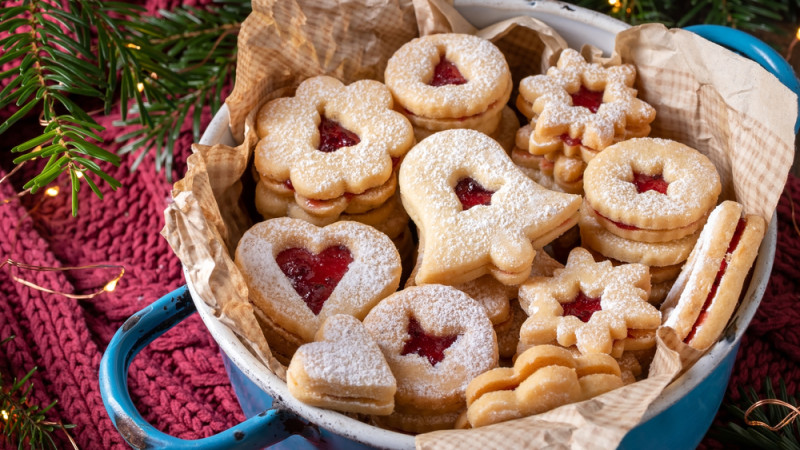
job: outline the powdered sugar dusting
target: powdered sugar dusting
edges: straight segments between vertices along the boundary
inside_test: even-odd
[[[466,294],[451,287],[439,285],[427,285],[408,288],[392,295],[377,305],[364,320],[364,325],[380,346],[397,380],[398,390],[396,398],[399,406],[403,399],[420,398],[422,402],[436,402],[443,398],[454,396],[462,401],[466,387],[470,380],[479,374],[497,365],[498,351],[494,331],[484,309]],[[445,358],[433,367],[426,358],[413,353],[401,355],[405,342],[408,338],[408,325],[410,317],[414,317],[428,334],[438,336],[459,335],[452,345],[444,351]]]
[[[556,228],[575,214],[580,204],[580,196],[552,192],[542,187],[524,175],[514,164],[502,148],[488,136],[472,130],[449,130],[429,136],[410,151],[400,169],[399,178],[402,200],[409,214],[425,236],[425,257],[419,273],[438,269],[451,271],[457,276],[488,264],[493,264],[501,270],[516,273],[530,268],[534,253],[531,242]],[[488,190],[494,191],[490,205],[479,205],[464,211],[453,189],[459,179],[466,176],[473,178]]]
[[[487,40],[471,35],[446,33],[430,35],[415,39],[402,46],[388,61],[385,73],[386,84],[401,105],[415,115],[432,118],[450,118],[470,116],[483,112],[504,94],[511,82],[511,75],[505,58],[498,48]],[[434,69],[442,57],[454,63],[467,81],[460,85],[447,85],[435,87],[428,84],[433,77]]]
[[[692,148],[676,142],[657,138],[639,138],[621,142],[605,149],[589,162],[584,173],[584,188],[587,200],[596,211],[613,221],[648,229],[672,229],[682,227],[701,219],[714,204],[721,190],[720,179],[715,167],[708,158]],[[633,181],[634,172],[649,175],[661,175],[669,185],[665,194],[650,190],[639,194]]]
[[[318,342],[302,345],[294,356],[303,360],[306,373],[310,379],[335,384],[341,391],[338,395],[362,394],[364,387],[393,388],[396,383],[380,349],[358,319],[347,315],[334,315],[327,320],[318,334]]]
[[[306,341],[311,341],[317,330],[327,317],[341,313],[363,318],[378,301],[396,290],[399,283],[401,261],[394,244],[386,235],[369,226],[349,221],[337,222],[326,227],[319,228],[300,219],[278,218],[259,223],[247,231],[241,239],[236,252],[236,262],[245,276],[254,303],[277,323]],[[275,257],[281,250],[294,247],[304,248],[315,254],[329,247],[339,245],[347,246],[354,258],[344,275],[322,307],[318,315],[312,313],[275,261]]]
[[[387,88],[377,81],[361,80],[346,86],[333,78],[322,76],[305,80],[298,88],[295,97],[277,99],[264,106],[259,114],[259,128],[268,132],[258,144],[255,153],[256,168],[262,176],[275,180],[290,180],[295,190],[305,197],[324,200],[339,197],[346,192],[359,193],[385,183],[392,174],[392,157],[402,157],[414,142],[413,128],[405,117],[392,109],[393,101]],[[318,128],[322,114],[358,136],[361,141],[357,144],[326,153],[316,150],[320,140]]]

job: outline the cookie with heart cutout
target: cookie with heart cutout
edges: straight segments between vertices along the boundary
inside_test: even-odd
[[[394,410],[394,396],[397,388],[395,379],[380,349],[359,320],[349,315],[339,314],[328,317],[317,332],[314,341],[300,346],[293,356],[287,370],[287,386],[290,393],[302,402],[315,406],[341,411],[365,414],[388,415]]]
[[[451,285],[466,282],[488,273],[505,285],[519,284],[529,275],[536,248],[541,248],[577,223],[580,196],[549,191],[527,177],[515,166],[501,146],[485,134],[472,130],[447,130],[431,136],[414,147],[407,155],[400,169],[399,182],[403,205],[424,238],[423,259],[415,278],[415,284],[443,283]]]
[[[362,320],[374,305],[397,289],[401,272],[401,260],[391,239],[373,227],[350,221],[342,221],[320,228],[298,219],[278,218],[265,221],[255,225],[245,232],[236,249],[235,260],[247,284],[251,301],[278,330],[279,334],[292,338],[296,342],[310,342],[327,317],[337,314],[348,314]]]

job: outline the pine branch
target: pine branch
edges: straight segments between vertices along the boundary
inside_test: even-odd
[[[0,135],[24,117],[38,111],[43,129],[40,135],[14,147],[11,152],[23,153],[14,160],[15,165],[36,158],[48,158],[41,172],[22,187],[33,194],[67,173],[71,182],[73,216],[78,212],[78,192],[84,182],[101,199],[102,194],[96,183],[101,180],[115,190],[121,184],[102,169],[103,162],[116,166],[120,164],[120,156],[101,148],[103,142],[98,133],[104,129],[82,107],[85,98],[99,98],[105,115],[120,107],[122,126],[135,124],[141,127],[126,138],[137,138],[119,153],[143,150],[133,165],[135,169],[150,149],[156,149],[156,168],[170,176],[176,138],[185,119],[191,114],[195,139],[199,138],[200,118],[204,107],[210,105],[213,114],[219,109],[221,90],[233,81],[238,27],[251,9],[248,2],[224,1],[206,10],[186,7],[160,12],[158,17],[146,16],[143,7],[132,4],[94,0],[68,0],[54,5],[42,0],[26,0],[18,7],[0,7],[0,32],[9,33],[0,43],[0,64],[11,63],[13,67],[0,73],[0,80],[8,80],[6,87],[0,91],[0,108],[14,104],[20,108],[0,125]]]
[[[8,387],[5,383],[0,371],[0,428],[2,432],[3,440],[7,442],[14,438],[18,444],[18,448],[35,448],[42,448],[59,449],[52,437],[53,431],[60,430],[66,433],[73,446],[77,450],[77,446],[67,430],[75,427],[72,425],[46,421],[46,414],[56,404],[56,400],[43,408],[35,404],[31,405],[30,398],[33,387],[30,379],[38,369],[34,367],[21,379],[14,379]],[[12,335],[0,341],[0,348],[16,337]]]

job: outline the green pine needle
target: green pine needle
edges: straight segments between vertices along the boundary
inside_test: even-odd
[[[2,372],[0,372],[0,442],[10,443],[15,441],[18,448],[38,448],[57,449],[58,447],[52,437],[53,432],[57,430],[63,431],[76,450],[77,445],[67,431],[75,426],[71,424],[64,424],[47,421],[46,414],[57,403],[54,401],[43,408],[31,402],[30,398],[33,388],[30,378],[39,370],[35,367],[19,380],[15,378],[7,387]],[[12,335],[0,341],[1,348],[16,337]]]
[[[122,186],[104,167],[120,165],[120,156],[103,149],[104,142],[98,134],[102,129],[84,106],[89,98],[100,99],[106,116],[118,108],[122,117],[118,124],[140,127],[127,138],[136,138],[119,153],[140,152],[131,169],[136,168],[150,150],[155,150],[156,168],[170,178],[177,137],[186,118],[191,117],[195,140],[199,139],[201,114],[205,107],[214,113],[219,109],[221,90],[233,81],[236,57],[236,39],[240,24],[251,10],[249,2],[223,1],[204,9],[181,7],[171,11],[159,11],[158,16],[147,16],[144,7],[133,4],[95,0],[68,0],[54,4],[41,0],[25,0],[20,6],[0,7],[0,30],[8,35],[0,41],[0,65],[10,63],[13,67],[0,73],[0,80],[7,81],[0,94],[0,107],[15,105],[20,108],[0,125],[0,134],[9,130],[21,119],[38,112],[43,126],[41,134],[14,147],[11,153],[21,153],[14,160],[15,164],[41,158],[49,161],[23,188],[34,193],[67,174],[71,185],[73,216],[78,214],[78,193],[83,182],[101,199],[102,194],[96,183],[101,180],[113,190]]]
[[[748,408],[760,399],[754,389],[746,390],[739,387],[740,397],[739,402],[723,402],[723,408],[736,420],[723,425],[716,425],[711,428],[708,435],[724,444],[737,447],[750,448],[800,450],[800,417],[797,417],[785,427],[777,431],[773,431],[765,427],[747,425],[745,421],[745,414]],[[753,421],[759,421],[774,426],[780,423],[791,411],[785,407],[773,404],[767,404],[754,409],[747,419]],[[796,397],[788,395],[785,383],[782,378],[779,383],[779,392],[775,392],[770,377],[764,380],[764,399],[777,399],[797,407],[798,403]]]

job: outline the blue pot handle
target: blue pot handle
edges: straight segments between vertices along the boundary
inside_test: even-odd
[[[196,440],[183,440],[168,435],[158,430],[143,419],[132,402],[127,386],[128,369],[133,358],[147,345],[169,329],[195,312],[196,308],[187,289],[183,286],[159,299],[129,318],[116,333],[107,347],[100,364],[99,379],[101,394],[106,410],[114,425],[123,437],[133,448],[140,449],[168,448],[177,450],[186,449],[221,450],[235,447],[240,450],[262,448],[279,442],[295,434],[302,435],[313,442],[319,439],[318,427],[282,409],[269,409],[227,430],[210,437]]]
[[[743,55],[756,62],[777,77],[782,83],[793,91],[798,97],[798,103],[800,106],[800,84],[792,68],[784,58],[771,47],[748,33],[725,26],[715,25],[693,25],[685,28],[711,41]],[[795,134],[800,130],[800,116],[795,125]]]

